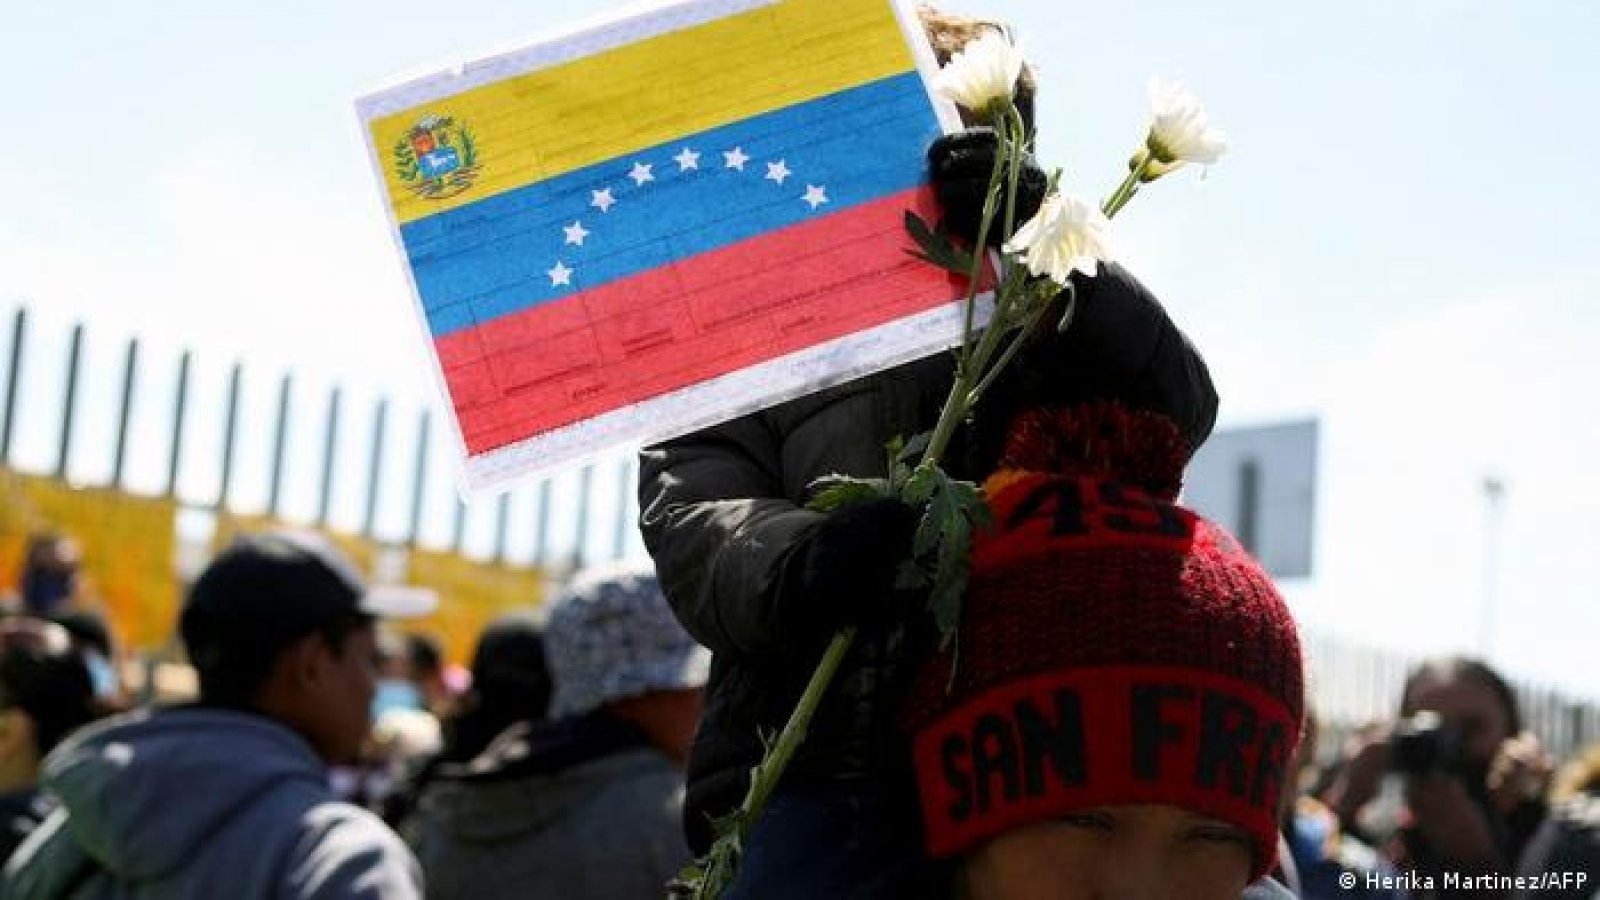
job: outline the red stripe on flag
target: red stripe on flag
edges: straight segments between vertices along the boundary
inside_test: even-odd
[[[909,207],[931,222],[936,214],[930,192],[920,189],[895,195],[514,314],[439,339],[436,343],[469,452],[475,455],[659,395],[932,308],[962,297],[962,280],[904,253],[912,245],[902,221]]]

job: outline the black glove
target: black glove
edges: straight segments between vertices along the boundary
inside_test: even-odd
[[[983,205],[998,149],[998,142],[993,129],[979,127],[945,135],[934,141],[928,151],[930,179],[943,212],[943,224],[948,231],[970,244],[974,243],[982,218]],[[1044,198],[1049,178],[1038,166],[1030,154],[1024,153],[1020,165],[1014,226],[1018,227],[1036,214]],[[1002,239],[1005,194],[1003,181],[1001,199],[987,241],[992,247],[999,247]]]
[[[1077,302],[1070,326],[1064,333],[1056,329],[1066,306],[1067,292],[1058,295],[1023,349],[981,399],[971,423],[960,433],[949,457],[957,476],[977,481],[987,476],[998,462],[1010,424],[1019,411],[1032,407],[1065,405],[1088,400],[1116,400],[1130,409],[1160,414],[1175,423],[1191,454],[1210,436],[1219,401],[1204,359],[1172,321],[1155,297],[1118,264],[1101,264],[1098,276],[1071,275]]]
[[[881,626],[906,612],[906,592],[897,592],[894,586],[900,563],[910,558],[913,539],[921,512],[894,498],[878,498],[843,507],[833,512],[790,553],[782,568],[778,600],[787,633],[814,636],[829,634],[846,625]]]

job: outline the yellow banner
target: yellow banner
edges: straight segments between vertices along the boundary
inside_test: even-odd
[[[449,659],[463,664],[469,661],[477,641],[485,626],[500,615],[514,610],[537,607],[544,601],[546,573],[538,569],[521,568],[476,561],[446,552],[418,550],[410,555],[408,583],[438,591],[439,608],[431,617],[399,623],[403,630],[437,635],[443,642]]]
[[[0,470],[0,578],[6,586],[16,586],[28,537],[38,531],[56,531],[75,538],[83,547],[85,585],[82,590],[82,605],[106,614],[117,640],[127,647],[146,650],[158,648],[174,635],[181,592],[175,569],[176,537],[176,504],[169,499],[140,497],[102,488],[75,488],[57,480]]]

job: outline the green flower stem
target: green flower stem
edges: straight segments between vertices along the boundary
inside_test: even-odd
[[[997,362],[989,370],[982,379],[972,390],[969,396],[969,405],[975,405],[981,397],[997,378],[1024,344],[1050,306],[1047,301],[1039,304],[1037,308],[1031,312],[1022,327],[1008,345]]]
[[[1009,283],[1010,268],[1002,257],[1001,281],[996,287],[996,306],[989,325],[973,347],[973,326],[977,294],[987,254],[983,251],[1001,194],[1001,178],[1008,178],[1005,202],[1005,234],[1009,237],[1013,227],[1023,131],[1019,114],[1012,104],[1008,110],[995,111],[994,119],[1001,150],[1014,145],[1013,153],[996,153],[976,241],[967,294],[962,347],[957,362],[955,380],[918,467],[937,465],[958,427],[989,380],[988,364],[1005,332],[1015,303]],[[748,790],[735,817],[737,824],[734,833],[720,836],[711,854],[711,869],[703,873],[694,896],[698,898],[715,898],[732,879],[743,847],[795,752],[804,740],[813,716],[857,634],[856,627],[845,627],[831,638],[799,701],[780,734],[753,771]],[[1028,321],[1031,329],[1044,306]],[[1015,352],[1010,348],[1001,365]]]
[[[997,152],[986,191],[983,210],[973,249],[972,262],[968,276],[968,292],[964,314],[963,338],[958,361],[958,369],[963,372],[970,370],[972,338],[976,299],[986,258],[985,248],[989,229],[994,217],[1004,170],[1005,155]],[[996,124],[997,141],[1003,134],[1000,128],[1006,115],[998,110],[993,117]]]
[[[1138,166],[1131,169],[1128,175],[1108,199],[1103,203],[1102,212],[1109,218],[1113,218],[1132,198],[1136,194],[1145,175],[1151,163],[1151,159],[1147,157]]]
[[[998,116],[996,124],[997,139],[1001,136],[1000,125],[1006,126],[1006,139],[999,144],[1002,149],[1009,147],[1012,151],[1007,155],[1010,165],[1008,175],[1005,215],[1004,235],[1008,240],[1015,231],[1016,202],[1020,173],[1021,162],[1024,150],[1025,130],[1020,113],[1012,103],[1007,108],[1003,123]]]
[[[714,847],[711,863],[693,895],[698,900],[718,897],[735,876],[739,857],[779,780],[808,733],[810,723],[839,666],[852,645],[857,633],[856,626],[847,626],[832,637],[796,706],[776,740],[767,750],[761,761],[753,770],[750,784],[736,817],[738,824],[736,833],[718,838],[718,845],[732,837],[735,850],[719,854]]]
[[[852,644],[857,632],[856,626],[847,626],[833,636],[795,708],[767,757],[758,767],[750,789],[741,808],[745,814],[743,831],[749,832],[776,786],[778,779],[805,738],[811,721],[835,673]],[[741,843],[749,837],[746,833],[740,835]]]

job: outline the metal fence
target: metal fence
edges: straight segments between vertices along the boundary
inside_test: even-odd
[[[631,450],[470,507],[455,494],[453,461],[443,449],[441,409],[413,398],[362,396],[335,385],[302,384],[289,372],[259,380],[239,362],[204,361],[185,349],[172,361],[146,351],[137,338],[91,346],[82,323],[68,326],[63,334],[34,333],[28,310],[17,308],[12,318],[0,430],[0,465],[14,467],[19,429],[29,429],[33,468],[69,481],[174,497],[190,512],[260,514],[349,531],[388,544],[452,549],[467,556],[565,571],[580,564],[644,553],[635,525],[635,457]],[[1326,635],[1307,635],[1311,703],[1333,736],[1395,713],[1406,674],[1418,659]],[[1546,687],[1515,683],[1530,728],[1560,756],[1600,739],[1600,705]],[[48,356],[52,339],[62,354]]]
[[[0,408],[0,466],[52,475],[66,481],[171,497],[191,512],[260,515],[353,533],[386,543],[451,549],[476,558],[558,569],[643,553],[635,528],[634,453],[624,450],[575,470],[470,506],[458,497],[439,407],[417,398],[360,395],[337,384],[317,384],[287,371],[262,377],[239,362],[220,363],[182,349],[174,360],[149,352],[138,338],[101,344],[80,322],[63,329],[39,328],[27,308],[18,308],[11,318],[3,404]],[[31,437],[31,454],[18,454],[20,435]]]

